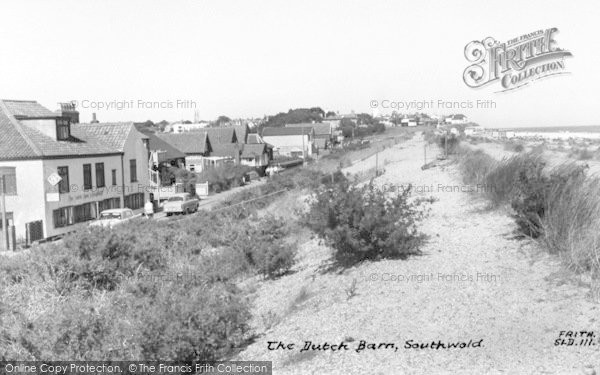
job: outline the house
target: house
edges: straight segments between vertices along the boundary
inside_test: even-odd
[[[466,124],[468,121],[466,116],[461,114],[455,114],[446,119],[446,122],[451,123],[449,124],[455,125]]]
[[[341,125],[341,121],[344,119],[347,119],[353,122],[354,126],[358,124],[358,117],[355,113],[350,114],[330,116],[329,116],[324,119],[324,122],[329,122],[331,125],[333,130],[335,130],[339,129]]]
[[[286,124],[285,127],[297,127],[312,128],[314,131],[314,139],[322,139],[322,141],[319,141],[317,145],[319,149],[326,149],[333,140],[333,136],[334,132],[331,123],[326,122],[324,123],[308,123],[290,124]]]
[[[103,123],[80,124],[74,126],[77,128],[82,128],[123,155],[122,178],[123,189],[125,193],[123,207],[129,208],[133,210],[142,209],[146,199],[145,193],[148,193],[150,176],[149,171],[149,158],[150,154],[149,145],[149,138],[144,134],[138,131],[133,122],[115,123]],[[99,212],[106,209],[121,207],[105,207],[101,205]],[[118,172],[114,170],[111,170],[111,175]]]
[[[63,235],[96,218],[102,209],[129,206],[134,208],[143,206],[146,196],[148,161],[143,134],[133,131],[132,124],[105,130],[109,133],[101,136],[91,125],[79,125],[71,122],[74,117],[52,112],[35,101],[0,100],[0,166],[6,176],[7,194],[6,201],[7,221],[0,226],[13,225],[17,241],[28,245],[37,240]]]
[[[192,123],[188,124],[184,123],[176,123],[168,125],[165,129],[165,131],[171,132],[175,134],[178,134],[206,128],[209,126],[209,122],[201,122],[197,123]]]
[[[208,135],[210,141],[213,145],[217,143],[237,143],[238,139],[235,127],[215,127],[211,128],[208,128],[201,130]]]
[[[413,116],[409,116],[402,119],[401,120],[401,126],[405,127],[408,126],[410,127],[417,126],[417,118]]]
[[[242,165],[244,165],[257,168],[262,176],[273,157],[273,146],[266,143],[254,143],[252,144],[244,144],[243,147],[240,160]]]
[[[313,151],[314,129],[312,128],[298,127],[263,127],[262,137],[265,142],[273,146],[273,152],[280,155],[295,157],[303,157],[311,156]]]
[[[467,126],[469,127],[465,127],[464,132],[466,136],[474,136],[481,135],[483,134],[485,129],[482,128],[478,126]]]
[[[233,127],[234,130],[236,134],[237,141],[240,143],[247,143],[248,135],[250,131],[248,124],[244,124],[242,125],[238,125]]]
[[[185,154],[185,168],[190,171],[195,172],[200,172],[206,168],[206,167],[215,164],[209,158],[212,148],[207,132],[189,132],[187,133],[174,134],[172,133],[157,133],[156,136],[163,141]]]

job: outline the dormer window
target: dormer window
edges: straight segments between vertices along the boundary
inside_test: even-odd
[[[68,140],[70,137],[70,123],[69,119],[62,118],[58,118],[56,121],[56,128],[57,140]]]

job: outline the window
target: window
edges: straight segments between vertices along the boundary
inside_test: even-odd
[[[56,122],[56,128],[57,140],[65,140],[69,139],[70,135],[70,121],[67,119],[57,119]]]
[[[99,209],[98,210],[100,213],[105,210],[117,208],[120,208],[120,198],[109,198],[99,202],[98,201],[99,205],[98,204]]]
[[[144,206],[144,193],[135,193],[124,197],[126,198],[125,199],[125,207],[133,210],[141,208]]]
[[[117,184],[117,171],[116,169],[112,169],[111,172],[112,182],[112,186],[116,186]]]
[[[4,187],[2,186],[2,182],[0,177],[0,194],[4,188],[5,190],[5,194],[10,196],[11,195],[17,195],[16,174],[17,173],[13,170],[12,172],[5,172],[3,173],[4,179]]]
[[[73,207],[74,219],[73,221],[76,223],[79,223],[91,220],[96,218],[96,202],[92,202]]]
[[[14,224],[13,221],[13,214],[12,212],[8,212],[7,211],[6,216],[7,223],[9,226]],[[3,225],[1,213],[0,216],[0,229],[1,231],[4,227]],[[1,237],[1,233],[0,235]]]
[[[92,188],[92,179],[91,168],[91,164],[84,164],[83,167],[84,190],[88,190]]]
[[[54,227],[57,228],[68,226],[73,224],[73,207],[64,207],[54,210],[53,213]]]
[[[96,163],[95,165],[96,179],[96,185],[99,189],[100,188],[105,186],[105,184],[104,163]]]
[[[130,162],[130,182],[137,182],[137,170],[136,159],[131,159]]]
[[[60,177],[61,177],[61,181],[59,183],[59,193],[69,193],[70,190],[69,185],[70,187],[69,182],[68,167],[64,166],[57,168],[57,172]]]

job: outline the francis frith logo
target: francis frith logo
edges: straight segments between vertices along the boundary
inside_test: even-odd
[[[527,85],[537,79],[569,73],[565,70],[565,58],[573,56],[570,51],[559,48],[554,38],[558,31],[557,27],[544,30],[539,30],[514,38],[502,43],[491,37],[486,38],[480,41],[473,41],[466,45],[464,52],[466,59],[472,64],[467,67],[463,74],[463,79],[466,85],[473,88],[479,88],[497,82],[501,85],[499,92],[511,90]]]

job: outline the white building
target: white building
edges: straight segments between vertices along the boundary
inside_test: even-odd
[[[134,124],[108,124],[100,136],[94,127],[102,124],[76,125],[71,119],[52,112],[34,101],[0,100],[0,167],[10,167],[15,171],[6,178],[7,186],[6,209],[8,222],[0,224],[14,226],[17,242],[31,243],[40,239],[57,236],[74,230],[88,221],[96,218],[100,211],[107,208],[128,206],[134,209],[143,206],[146,197],[145,188],[148,183],[148,154],[143,135],[135,130]]]
[[[294,157],[307,157],[312,155],[313,148],[314,130],[312,127],[267,127],[263,129],[262,138],[265,142],[273,146],[273,152],[277,154]]]
[[[208,122],[200,122],[198,123],[194,123],[190,124],[180,123],[171,124],[170,127],[173,133],[177,134],[196,130],[201,129],[207,128],[209,124]]]

